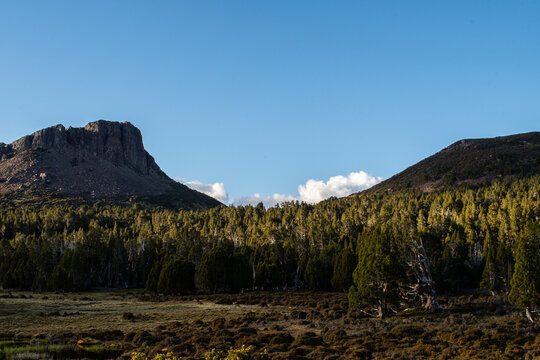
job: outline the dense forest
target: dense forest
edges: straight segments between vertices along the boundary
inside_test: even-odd
[[[307,288],[315,290],[349,291],[350,304],[355,306],[384,300],[385,305],[404,299],[415,280],[410,264],[419,243],[426,252],[435,289],[440,293],[460,293],[472,291],[505,292],[516,305],[538,305],[540,252],[540,175],[483,185],[465,186],[428,193],[412,190],[389,193],[362,193],[339,199],[333,198],[315,205],[292,202],[266,209],[262,206],[218,207],[208,211],[176,211],[159,208],[147,209],[134,205],[130,207],[98,204],[75,206],[61,205],[20,207],[4,203],[0,209],[0,284],[4,289],[49,290],[66,291],[118,287],[145,287],[150,291],[178,294],[196,292],[236,292],[245,289]]]

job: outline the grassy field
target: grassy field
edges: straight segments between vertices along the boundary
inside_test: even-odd
[[[0,292],[0,312],[0,333],[8,334],[12,336],[22,336],[49,335],[53,333],[64,332],[119,331],[126,332],[150,329],[173,322],[191,323],[196,320],[211,321],[219,317],[228,318],[237,317],[247,312],[259,310],[257,305],[219,305],[209,301],[194,300],[172,301],[138,301],[143,293],[130,291],[117,291],[115,292],[100,292],[69,294],[44,293],[36,294],[21,292],[13,292],[11,297],[6,298],[7,292]]]
[[[511,307],[503,297],[483,297],[467,296],[441,299],[445,313],[428,315],[419,310],[403,312],[384,320],[366,318],[362,313],[348,311],[346,293],[284,292],[260,292],[203,296],[165,297],[150,296],[140,291],[111,291],[70,294],[0,293],[0,356],[26,348],[29,355],[37,347],[45,352],[48,346],[57,346],[60,352],[67,348],[79,351],[60,358],[130,358],[135,351],[151,358],[157,354],[171,352],[183,359],[203,359],[209,351],[251,346],[254,353],[266,352],[271,359],[534,359],[540,359],[540,324],[528,322],[520,311]]]

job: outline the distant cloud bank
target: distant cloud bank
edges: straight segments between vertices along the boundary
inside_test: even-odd
[[[305,185],[299,185],[298,190],[301,200],[307,203],[313,204],[334,196],[341,197],[364,190],[382,181],[382,177],[374,177],[363,171],[350,173],[347,177],[340,175],[332,177],[326,182],[319,180],[315,180],[311,179],[307,181]]]
[[[298,196],[282,194],[275,194],[268,196],[262,196],[258,193],[248,196],[236,197],[232,203],[234,205],[256,205],[262,202],[265,207],[271,207],[284,202],[296,200],[312,204],[314,204],[331,197],[343,197],[366,189],[382,181],[382,177],[374,177],[363,171],[350,173],[346,176],[341,175],[333,176],[327,182],[320,180],[310,179],[303,185],[298,185]],[[229,197],[223,183],[205,184],[199,181],[185,181],[181,179],[176,180],[191,188],[206,194],[216,199],[225,204],[229,204]]]
[[[256,205],[261,202],[262,202],[265,207],[272,207],[283,202],[292,201],[296,200],[296,198],[290,195],[278,194],[277,193],[270,196],[262,196],[257,193],[255,195],[235,198],[233,205]]]
[[[223,203],[227,205],[229,201],[229,197],[225,187],[224,183],[205,184],[199,181],[186,181],[182,179],[174,179],[177,181],[187,186],[192,189],[196,190],[214,198]]]

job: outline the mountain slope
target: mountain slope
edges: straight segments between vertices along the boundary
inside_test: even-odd
[[[173,207],[179,207],[187,209],[206,209],[220,205],[218,201],[172,180],[161,170],[152,157],[144,148],[140,131],[128,122],[120,123],[101,120],[87,124],[84,128],[69,128],[59,125],[41,130],[20,139],[8,145],[0,144],[0,193],[5,198],[15,198],[24,199],[36,194],[47,193],[63,197],[81,197],[87,200],[120,200],[134,197],[142,201]]]
[[[540,131],[486,139],[468,139],[459,141],[369,189],[364,193],[376,193],[388,191],[397,191],[411,188],[429,192],[462,184],[475,184],[521,176],[540,174]]]

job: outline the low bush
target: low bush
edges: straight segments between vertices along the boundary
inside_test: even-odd
[[[238,349],[230,348],[226,354],[224,351],[213,349],[205,354],[205,360],[265,360],[269,359],[266,351],[262,353],[256,354],[251,346],[247,347],[243,345]]]

